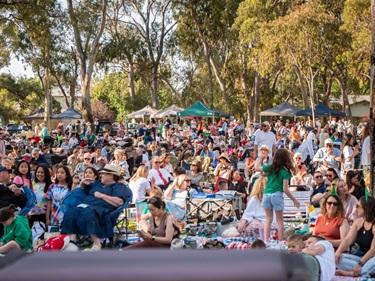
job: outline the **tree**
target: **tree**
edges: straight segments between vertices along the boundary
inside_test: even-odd
[[[75,47],[78,57],[80,68],[80,77],[82,100],[82,111],[85,122],[89,122],[93,125],[94,124],[93,120],[91,104],[90,88],[93,71],[100,45],[100,40],[102,36],[106,22],[107,0],[89,1],[91,2],[83,1],[77,3],[76,7],[73,6],[73,0],[67,0],[67,7],[71,26],[73,30]]]
[[[370,117],[370,123],[371,157],[371,172],[370,170],[371,178],[371,186],[370,190],[372,190],[372,195],[375,195],[375,0],[371,0],[371,7],[372,29],[372,34],[371,57],[370,69],[371,73],[371,89],[370,87],[371,94]]]

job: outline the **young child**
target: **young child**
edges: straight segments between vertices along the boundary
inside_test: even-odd
[[[31,177],[31,172],[30,165],[27,161],[23,160],[17,164],[17,166],[15,172],[15,177],[13,180],[13,182],[17,184],[21,184],[30,188],[32,188]]]
[[[67,166],[59,166],[56,171],[56,178],[55,183],[50,186],[45,196],[47,200],[46,223],[46,225],[60,225],[62,222],[64,214],[60,208],[62,201],[68,193],[72,188],[73,181],[69,170]]]
[[[301,235],[299,234],[293,234],[289,236],[287,240],[288,253],[293,254],[301,253],[303,248],[303,240]]]
[[[13,249],[18,249],[29,250],[32,246],[32,235],[31,230],[29,226],[27,218],[24,216],[19,216],[15,215],[16,208],[12,203],[9,207],[5,207],[0,209],[0,221],[4,226],[4,236],[0,240],[0,254],[6,253]]]
[[[322,281],[328,281],[333,280],[335,273],[335,267],[336,269],[335,260],[334,249],[332,245],[329,241],[327,241],[322,237],[313,235],[308,238],[306,242],[306,247],[301,252],[314,256],[318,260],[320,267],[321,274],[319,279]]]
[[[259,172],[264,172],[267,174],[268,178],[267,184],[263,194],[262,206],[265,210],[266,216],[266,220],[264,230],[264,241],[269,241],[271,226],[273,219],[273,211],[275,211],[278,231],[278,236],[281,241],[284,235],[284,225],[283,214],[284,204],[283,191],[292,200],[295,207],[299,208],[300,206],[299,202],[294,197],[289,190],[289,181],[294,170],[294,163],[288,150],[284,149],[278,149],[275,154],[271,165],[267,164],[262,167],[261,165],[264,159],[264,155],[261,153],[256,161],[255,170]]]
[[[258,239],[256,239],[251,245],[251,249],[266,249],[266,245],[265,244],[262,240]]]

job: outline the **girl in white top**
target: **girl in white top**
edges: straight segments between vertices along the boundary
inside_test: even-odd
[[[170,158],[170,154],[166,153],[163,153],[160,157],[161,165],[160,167],[165,169],[170,173],[172,174],[173,172],[173,167],[170,163],[171,157]]]
[[[353,139],[354,141],[353,135],[349,134],[346,134],[343,139],[343,145],[341,157],[342,157],[343,169],[344,170],[352,169],[354,166],[354,157],[359,153],[357,145],[353,150]]]
[[[259,238],[262,234],[259,232],[263,231],[266,218],[265,212],[261,205],[263,197],[264,189],[266,185],[267,181],[267,177],[260,177],[256,182],[253,187],[252,191],[249,198],[249,202],[247,203],[247,207],[241,219],[241,221],[237,229],[239,233],[243,236]],[[273,221],[273,226],[277,225]]]
[[[133,194],[132,203],[141,202],[145,200],[145,196],[148,196],[152,190],[154,186],[154,183],[155,179],[151,177],[151,183],[148,179],[149,169],[146,165],[142,165],[138,167],[136,172],[129,182],[129,186],[132,191]]]

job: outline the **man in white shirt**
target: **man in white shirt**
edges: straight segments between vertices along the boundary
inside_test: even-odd
[[[155,185],[159,187],[164,190],[167,186],[168,183],[174,180],[173,176],[165,169],[164,168],[160,168],[161,163],[160,158],[159,156],[154,156],[151,162],[152,167],[153,168],[149,170],[149,174],[148,178],[151,182],[152,177],[153,178],[155,179]]]
[[[72,134],[71,139],[69,141],[69,146],[72,148],[76,147],[79,143],[78,139],[76,138],[75,134]]]
[[[272,154],[274,154],[276,150],[276,138],[273,132],[270,131],[270,124],[268,121],[264,121],[261,125],[263,130],[256,133],[255,141],[254,146],[254,150],[259,152],[257,153],[259,154],[254,154],[254,158],[260,155],[260,153],[259,149],[262,145],[266,145],[270,148],[272,149]]]

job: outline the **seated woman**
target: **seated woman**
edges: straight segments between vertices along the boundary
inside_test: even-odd
[[[246,198],[247,194],[245,183],[241,177],[240,172],[238,169],[236,169],[231,172],[231,173],[228,180],[228,190],[232,190],[236,191],[238,195],[239,195],[244,199]]]
[[[354,221],[348,234],[340,245],[335,254],[335,258],[338,269],[336,271],[336,275],[357,277],[358,276],[369,278],[373,274],[375,273],[375,198],[366,195],[366,197],[361,197],[357,206],[359,218]],[[353,245],[355,242],[359,248],[359,249],[351,254],[343,254],[349,246]]]
[[[260,177],[255,183],[251,192],[249,201],[248,202],[247,207],[241,219],[240,225],[237,228],[238,232],[243,236],[250,236],[255,238],[259,238],[264,235],[260,232],[263,231],[266,218],[265,212],[261,205],[262,199],[263,199],[264,189],[266,185],[267,181],[267,177]],[[274,227],[277,223],[273,223]]]
[[[202,172],[202,166],[201,161],[197,160],[193,160],[190,165],[190,170],[187,171],[187,174],[191,180],[191,185],[195,187],[202,187],[204,182],[204,176]]]
[[[358,217],[358,213],[356,207],[358,203],[358,202],[357,198],[349,193],[346,183],[341,179],[338,179],[333,181],[332,185],[336,187],[338,196],[343,204],[344,212],[344,216],[348,221],[349,225],[351,225]]]
[[[132,203],[140,202],[145,201],[145,197],[149,195],[151,191],[155,186],[154,184],[155,180],[154,176],[151,179],[151,183],[148,179],[149,172],[149,168],[144,165],[142,165],[137,168],[136,172],[129,182],[129,186],[132,191],[133,196]]]
[[[359,176],[357,172],[352,170],[349,170],[346,174],[346,183],[350,194],[354,195],[358,200],[363,196],[365,196],[365,187],[361,186],[361,182],[359,180]]]
[[[313,177],[312,175],[307,173],[307,169],[306,165],[302,162],[301,164],[297,166],[296,171],[296,175],[294,175],[291,179],[291,185],[307,185],[312,191],[313,181]]]
[[[130,202],[132,198],[132,193],[129,187],[123,184],[118,182],[121,177],[121,169],[115,166],[107,164],[100,172],[101,177],[101,181],[90,178],[83,179],[81,185],[87,195],[79,205],[67,209],[62,225],[61,232],[69,234],[71,241],[75,242],[77,239],[77,235],[89,235],[94,243],[92,250],[101,250],[100,238],[113,237],[113,227],[117,219],[111,217],[111,213],[126,202]]]
[[[173,183],[169,185],[169,187],[165,190],[164,195],[166,199],[166,205],[174,216],[176,217],[178,221],[183,222],[185,221],[186,207],[186,199],[188,195],[188,191],[187,190],[190,186],[191,182],[190,178],[185,174],[181,174],[175,178]],[[190,196],[197,193],[193,188],[190,192]]]
[[[339,197],[335,194],[329,194],[324,200],[321,206],[321,215],[317,218],[313,235],[317,235],[322,236],[333,245],[334,248],[338,248],[340,244],[345,237],[348,233],[350,228],[348,222],[344,216],[344,212],[343,205]]]
[[[147,200],[147,204],[148,208],[151,215],[147,231],[139,231],[138,234],[143,240],[143,242],[124,248],[127,250],[142,248],[170,248],[172,240],[179,237],[180,232],[178,227],[177,222],[173,215],[169,213],[165,210],[166,205],[164,201],[158,196],[154,196]]]
[[[149,220],[152,216],[150,212],[149,211],[147,203],[143,208],[141,216],[139,221],[140,229],[146,232],[147,232],[149,223]],[[163,194],[162,191],[155,189],[153,189],[150,193],[150,197],[152,197],[156,196],[162,198],[163,198]],[[165,206],[165,211],[170,212],[170,211],[167,206],[166,208]]]
[[[32,246],[32,235],[31,230],[29,227],[27,218],[25,216],[21,216],[15,215],[16,207],[12,203],[9,207],[5,207],[0,209],[0,223],[4,225],[4,234],[0,241],[0,254],[4,254],[14,249],[23,250],[28,251]]]

